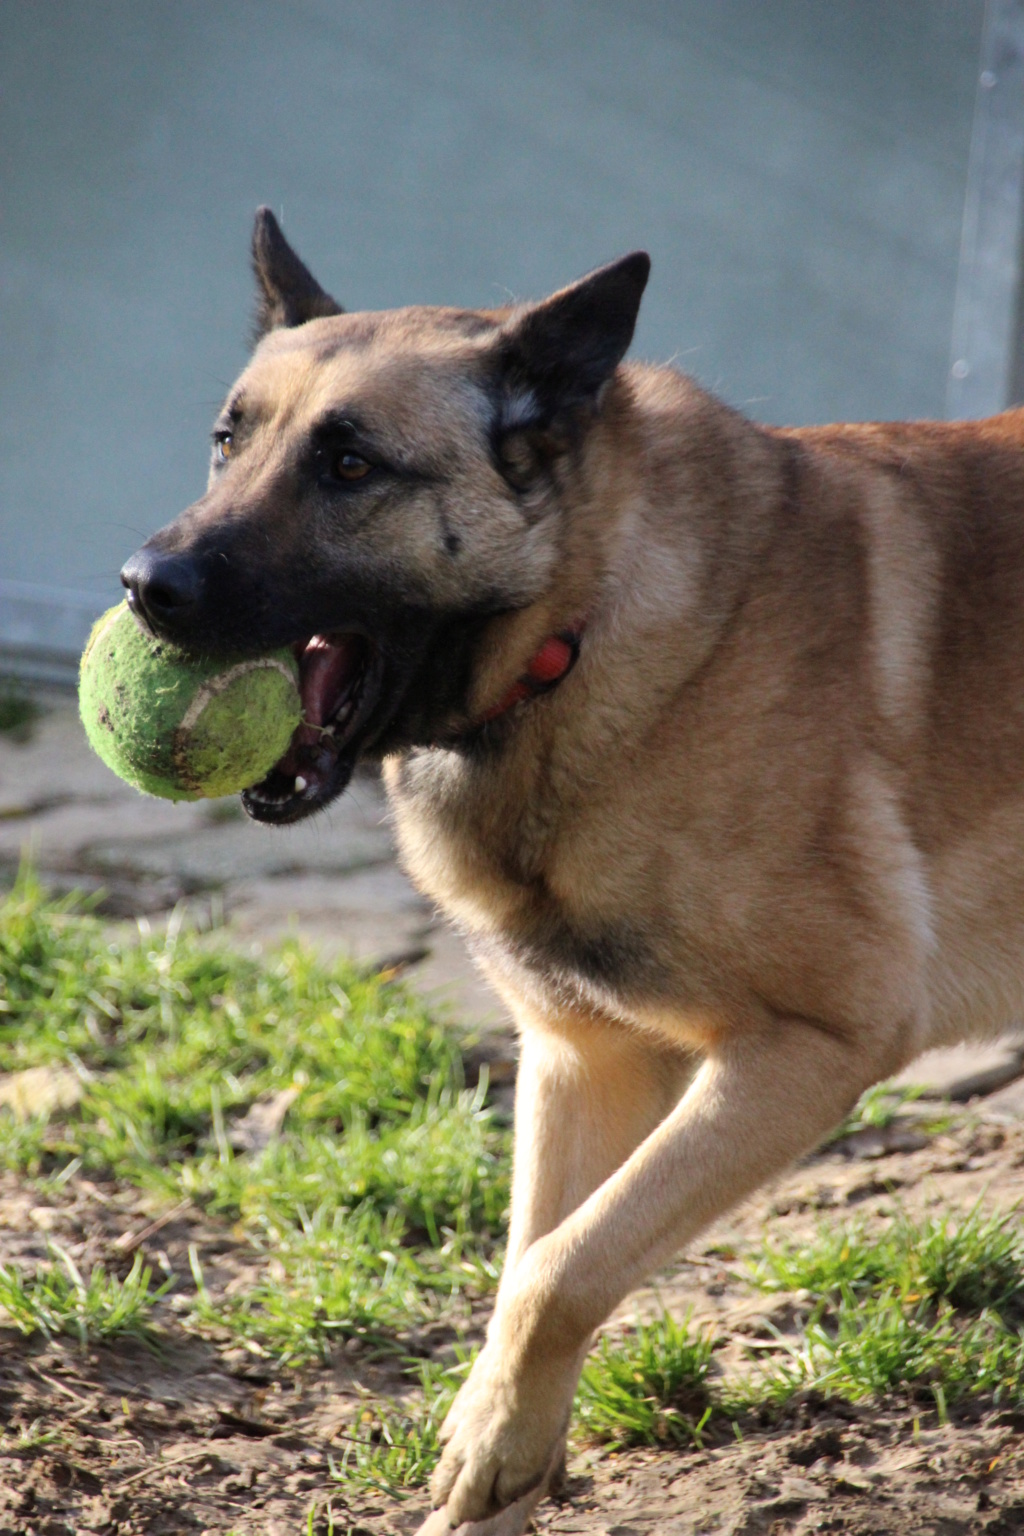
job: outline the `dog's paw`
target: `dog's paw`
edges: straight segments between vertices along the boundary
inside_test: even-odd
[[[568,1419],[575,1379],[571,1371],[539,1382],[523,1378],[522,1372],[513,1380],[502,1370],[499,1352],[492,1342],[483,1350],[447,1417],[440,1435],[446,1446],[430,1486],[435,1506],[443,1506],[450,1526],[484,1520],[520,1500],[543,1483],[557,1458]]]
[[[539,1485],[536,1490],[494,1516],[481,1521],[463,1524],[454,1532],[445,1508],[436,1509],[416,1531],[415,1536],[523,1536],[530,1527],[531,1518],[546,1489]]]

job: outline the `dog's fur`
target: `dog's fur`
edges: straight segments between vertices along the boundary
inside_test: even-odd
[[[421,309],[343,316],[261,212],[254,243],[266,334],[228,403],[233,452],[201,501],[150,542],[126,578],[144,607],[154,573],[187,571],[186,599],[151,615],[158,628],[204,646],[256,651],[326,630],[359,629],[373,646],[378,688],[331,794],[360,754],[382,756],[402,857],[414,881],[458,923],[522,1032],[509,1257],[486,1344],[449,1416],[433,1492],[449,1523],[486,1518],[542,1483],[562,1443],[578,1371],[594,1331],[627,1291],[732,1204],[821,1140],[869,1085],[903,1067],[924,1048],[1005,1028],[1024,1005],[1024,411],[974,423],[842,426],[786,431],[757,427],[670,369],[622,364],[648,269],[645,257],[626,258],[539,305],[480,312]],[[580,663],[555,689],[480,725],[548,636],[585,619]],[[338,487],[313,471],[324,446],[352,445],[375,466],[364,484]],[[498,1526],[519,1531],[528,1517],[525,1499]]]

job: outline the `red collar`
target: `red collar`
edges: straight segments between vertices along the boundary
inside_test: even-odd
[[[478,724],[483,725],[501,716],[522,702],[551,691],[569,674],[578,659],[582,637],[586,626],[586,620],[575,621],[570,627],[547,638],[532,658],[525,673],[513,684],[504,697],[481,716]]]

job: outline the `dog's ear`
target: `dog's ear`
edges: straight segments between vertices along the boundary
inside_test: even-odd
[[[343,309],[317,282],[286,240],[272,211],[264,206],[257,209],[252,238],[252,262],[258,290],[254,340],[258,339],[274,328],[298,326],[311,319],[342,314]]]
[[[541,302],[515,311],[498,332],[497,409],[494,432],[498,461],[507,477],[519,488],[526,488],[548,461],[578,436],[605,385],[629,348],[651,263],[647,253],[638,251],[600,268]]]
[[[641,299],[650,273],[650,257],[640,250],[600,268],[543,301],[515,313],[500,331],[501,364],[506,388],[533,394],[539,420],[595,398],[624,356],[632,339]]]

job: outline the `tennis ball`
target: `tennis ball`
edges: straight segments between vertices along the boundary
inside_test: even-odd
[[[151,635],[136,622],[125,602],[103,614],[94,627],[81,660],[79,700],[81,715],[90,744],[106,764],[125,781],[147,793],[176,801],[230,795],[259,782],[285,753],[302,716],[297,662],[287,649],[259,659],[228,660],[197,657]]]

